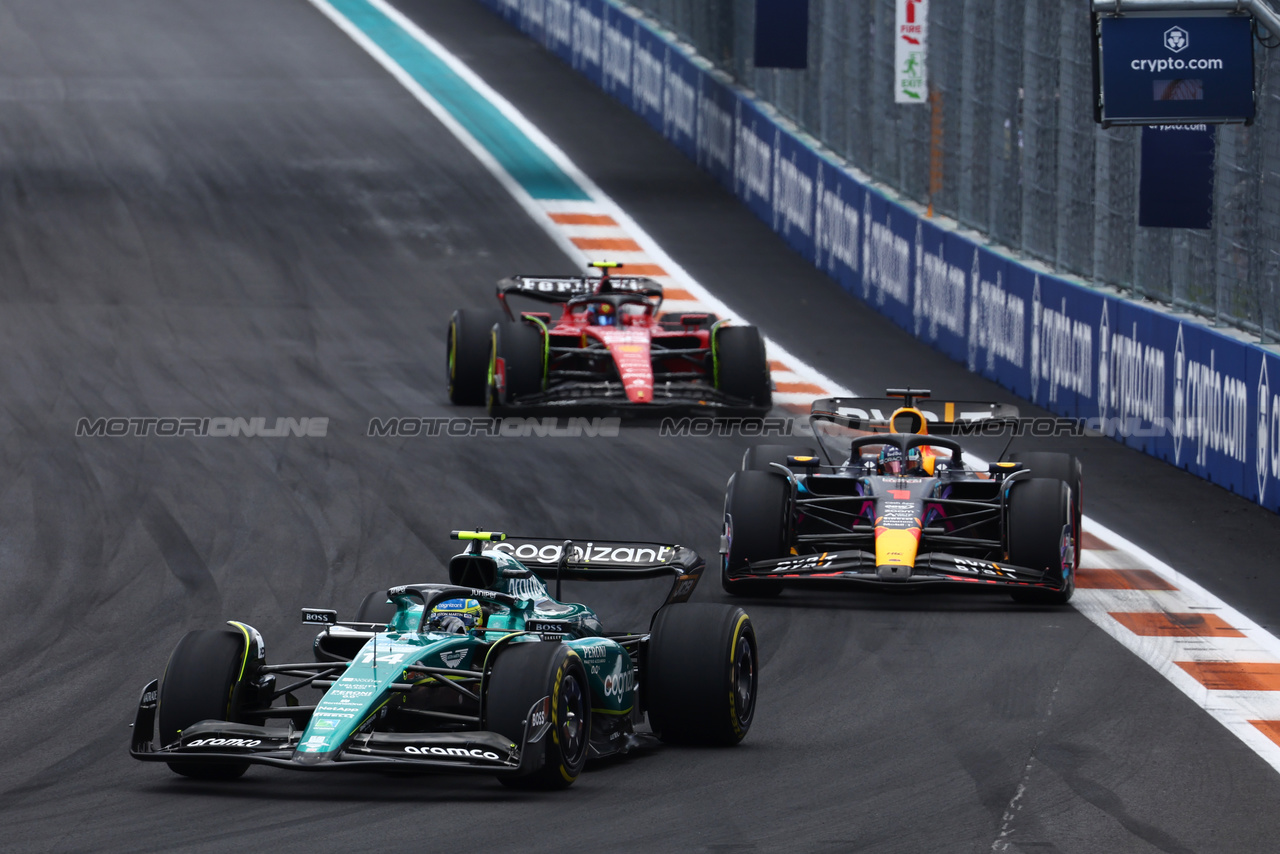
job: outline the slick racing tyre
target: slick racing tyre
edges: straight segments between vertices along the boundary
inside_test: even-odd
[[[488,404],[491,412],[495,412],[512,403],[518,403],[520,398],[544,391],[546,371],[544,336],[542,330],[528,323],[503,321],[492,327],[488,379]]]
[[[500,653],[490,675],[485,703],[485,727],[521,745],[525,730],[525,721],[533,705],[545,697],[551,697],[551,727],[542,740],[543,755],[537,767],[525,768],[519,776],[505,775],[499,778],[504,785],[523,788],[558,789],[571,785],[580,774],[587,758],[591,727],[591,696],[585,668],[576,653],[561,644],[549,642],[521,642],[511,644]],[[529,749],[536,754],[536,746]]]
[[[736,606],[712,604],[678,604],[664,607],[656,616],[648,645],[644,679],[649,721],[653,731],[665,742],[711,745],[734,745],[744,738],[753,720],[757,694],[758,654],[754,630],[748,614]]]
[[[724,515],[724,534],[728,542],[728,550],[724,557],[721,574],[722,588],[731,595],[742,596],[772,597],[782,592],[782,582],[754,579],[733,579],[732,574],[753,562],[784,557],[788,553],[787,530],[790,487],[783,475],[756,471],[740,471],[731,477],[726,492]]]
[[[713,334],[714,375],[716,388],[728,395],[748,400],[754,409],[768,410],[772,404],[772,392],[771,381],[763,338],[757,328],[744,326],[730,326],[717,329]]]
[[[1068,603],[1074,592],[1078,532],[1075,526],[1070,490],[1066,483],[1054,478],[1033,478],[1013,484],[1009,498],[1008,539],[1009,562],[1014,565],[1063,573],[1065,583],[1063,589],[1057,591],[1031,588],[1010,590],[1014,601],[1034,604],[1063,605]]]
[[[447,363],[449,399],[453,404],[476,406],[484,404],[489,365],[491,332],[494,324],[507,321],[505,315],[499,311],[481,310],[457,310],[453,314],[449,325],[447,339]]]
[[[244,638],[238,631],[219,629],[191,631],[181,639],[168,660],[160,685],[158,716],[160,743],[167,746],[178,740],[180,733],[190,726],[204,720],[237,721],[236,689],[247,652]],[[192,778],[210,780],[228,780],[240,777],[248,767],[248,762],[213,763],[176,761],[167,763],[174,772]]]
[[[1051,452],[1015,452],[1008,455],[1007,460],[1021,463],[1033,478],[1055,478],[1068,484],[1072,493],[1072,506],[1076,532],[1082,531],[1083,487],[1082,466],[1078,458],[1068,454]],[[1080,549],[1076,548],[1076,568],[1078,569]]]
[[[748,449],[744,454],[742,465],[742,471],[753,471],[776,472],[771,463],[778,463],[786,467],[788,456],[818,456],[817,450],[810,448],[771,444],[761,444]]]

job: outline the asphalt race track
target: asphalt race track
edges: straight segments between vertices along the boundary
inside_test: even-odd
[[[311,635],[298,621],[299,606],[336,607],[349,617],[366,592],[398,582],[442,580],[450,528],[481,525],[514,533],[675,540],[715,558],[724,484],[750,440],[660,438],[652,428],[624,429],[618,438],[377,438],[364,435],[370,417],[449,415],[443,376],[444,326],[453,307],[486,307],[496,279],[514,272],[562,272],[569,262],[478,162],[370,58],[304,0],[100,0],[0,0],[0,465],[0,652],[0,847],[7,851],[354,851],[412,845],[428,850],[759,850],[933,852],[1265,852],[1280,838],[1277,773],[1161,677],[1075,611],[1020,607],[1003,597],[785,594],[779,601],[749,602],[764,657],[757,722],[744,744],[732,750],[663,749],[592,768],[566,793],[514,794],[488,778],[307,775],[256,768],[236,784],[198,783],[128,758],[129,725],[139,693],[185,631],[239,618],[261,629],[274,662],[306,657]],[[864,394],[910,382],[964,398],[1008,397],[900,332],[815,272],[643,123],[471,0],[401,0],[397,5],[518,106],[713,292],[815,367]],[[1062,444],[1085,460],[1089,512],[1275,631],[1280,628],[1280,588],[1270,572],[1280,545],[1275,517],[1188,475],[1102,439]],[[75,437],[80,417],[328,417],[324,438]],[[617,629],[647,626],[649,611],[625,584],[572,587]],[[694,598],[725,600],[712,573]]]

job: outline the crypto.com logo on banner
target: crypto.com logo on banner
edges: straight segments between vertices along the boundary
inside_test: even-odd
[[[902,104],[927,104],[927,69],[926,65],[928,0],[897,0],[895,39],[895,102]]]

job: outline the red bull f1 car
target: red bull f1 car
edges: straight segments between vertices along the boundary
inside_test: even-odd
[[[1082,469],[1076,457],[1052,453],[1010,454],[980,471],[968,465],[960,444],[947,434],[974,420],[1017,418],[1016,408],[1001,404],[928,400],[928,390],[889,390],[890,397],[826,399],[812,403],[810,422],[819,448],[764,445],[749,449],[727,486],[721,547],[723,589],[735,595],[771,596],[789,585],[848,584],[897,589],[953,587],[1007,590],[1016,601],[1064,605],[1074,592],[1082,516]]]
[[[515,276],[498,283],[499,311],[457,310],[452,317],[446,337],[450,402],[462,405],[487,405],[494,414],[531,409],[550,410],[594,408],[637,413],[705,408],[721,414],[762,415],[772,404],[771,382],[763,338],[755,327],[734,326],[707,313],[661,313],[663,287],[653,279],[612,275],[618,264],[594,263],[602,271],[599,277]],[[557,306],[558,312],[514,311],[509,303],[515,297]]]
[[[234,779],[253,764],[296,770],[388,770],[431,773],[470,772],[495,775],[507,785],[560,789],[575,781],[587,760],[627,751],[645,739],[709,745],[734,745],[745,736],[754,718],[758,658],[753,623],[739,607],[686,603],[705,567],[701,556],[679,545],[506,538],[499,533],[453,532],[472,546],[449,561],[449,583],[407,584],[366,596],[356,622],[339,622],[334,610],[303,609],[303,621],[322,630],[313,643],[314,661],[268,664],[262,636],[245,622],[184,635],[169,659],[162,677],[145,686],[136,714],[131,753],[138,760],[167,763],[178,774],[203,779]],[[633,632],[609,633],[588,606],[559,600],[561,579],[604,581],[670,577],[673,587],[648,627]],[[320,688],[320,699],[309,702],[303,692]],[[553,597],[547,579],[556,579]]]

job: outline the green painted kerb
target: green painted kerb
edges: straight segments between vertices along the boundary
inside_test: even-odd
[[[492,104],[455,73],[437,56],[365,0],[328,0],[330,6],[356,26],[453,116],[534,199],[590,200],[586,193]]]

